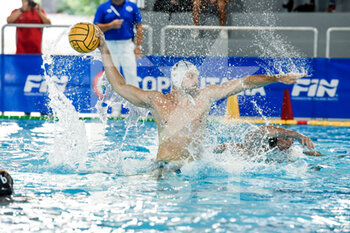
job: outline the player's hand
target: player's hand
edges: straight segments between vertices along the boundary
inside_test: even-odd
[[[41,7],[39,3],[36,3],[36,6],[34,7],[37,11],[39,14],[41,11]]]
[[[97,32],[96,34],[100,41],[99,45],[99,49],[100,48],[104,47],[106,43],[105,40],[104,34],[100,28],[96,25],[95,26],[95,27],[97,31]]]
[[[298,138],[297,138],[300,144],[304,147],[306,144],[307,148],[312,149],[314,149],[314,145],[311,139],[308,137],[301,134],[300,134]]]
[[[308,77],[308,75],[304,73],[289,73],[287,74],[283,74],[277,75],[277,82],[280,82],[286,84],[293,84],[297,82],[297,80],[304,77]]]
[[[136,60],[140,59],[142,56],[142,50],[138,48],[135,48],[134,51],[135,57],[136,55]]]
[[[121,27],[123,23],[123,19],[116,19],[112,21],[110,25],[112,29],[117,29],[121,28]]]

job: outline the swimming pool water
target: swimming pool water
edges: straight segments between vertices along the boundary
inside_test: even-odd
[[[211,153],[213,146],[222,141],[235,140],[248,126],[228,125],[214,123],[208,126],[208,135],[204,146],[207,150],[201,161],[196,161],[184,166],[181,173],[158,181],[149,175],[157,150],[157,132],[155,122],[138,123],[136,127],[127,128],[124,121],[109,121],[106,126],[96,120],[87,120],[78,127],[70,129],[60,129],[55,122],[38,120],[0,120],[0,167],[9,171],[15,182],[14,202],[0,202],[0,232],[84,232],[155,232],[160,231],[179,232],[350,232],[350,128],[343,128],[312,126],[289,126],[288,129],[296,130],[310,137],[314,142],[318,151],[328,156],[322,157],[309,157],[302,155],[300,145],[295,146],[287,158],[268,162],[264,160],[254,161],[240,158],[231,153],[215,154]]]

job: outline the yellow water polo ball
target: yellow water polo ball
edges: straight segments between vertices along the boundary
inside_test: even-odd
[[[99,45],[100,41],[98,37],[97,36],[97,30],[95,25],[90,23],[84,22],[80,23],[78,23],[71,27],[69,34],[69,42],[73,49],[81,53],[87,53],[91,52],[96,49]]]

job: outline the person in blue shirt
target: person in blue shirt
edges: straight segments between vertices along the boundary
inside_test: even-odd
[[[104,33],[106,41],[111,52],[114,64],[119,69],[121,68],[127,83],[139,88],[139,84],[137,76],[137,68],[136,61],[142,54],[142,41],[143,37],[142,18],[140,11],[135,3],[128,0],[110,0],[101,4],[98,8],[95,15],[94,22]],[[134,34],[134,26],[136,26],[136,37]],[[132,42],[135,36],[135,44]]]

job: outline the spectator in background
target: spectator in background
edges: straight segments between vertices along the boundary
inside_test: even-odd
[[[12,24],[12,23],[19,24],[26,24],[24,23],[33,24],[51,24],[50,18],[47,18],[46,13],[41,9],[40,4],[36,3],[31,0],[22,0],[22,7],[18,9],[13,10],[11,14],[7,19],[7,23]],[[17,40],[16,44],[17,46],[16,54],[41,54],[42,30],[41,28],[17,28]]]
[[[288,2],[282,5],[284,9],[285,7],[287,11],[290,12],[293,10],[294,2],[294,0],[289,0]]]
[[[315,0],[309,0],[308,3],[305,3],[305,1],[301,1],[306,4],[301,4],[296,7],[293,10],[294,5],[294,1],[293,0],[289,0],[287,3],[283,4],[283,7],[286,8],[288,12],[294,11],[295,12],[314,12],[315,10]]]
[[[139,87],[137,72],[136,60],[142,55],[142,41],[143,37],[142,18],[140,11],[136,4],[128,0],[109,0],[98,7],[95,15],[94,22],[104,33],[107,45],[111,52],[114,65],[120,70],[121,67],[127,83],[137,87]],[[136,26],[136,35],[135,44],[133,43],[134,35],[134,26]]]
[[[297,6],[294,10],[294,11],[299,12],[314,12],[315,10],[315,0],[310,0],[309,3],[304,4]]]
[[[169,22],[171,19],[172,13],[181,12],[192,12],[192,5],[193,0],[155,0],[153,8],[153,11],[164,12],[168,12],[169,14]]]
[[[336,8],[336,0],[329,0],[328,11],[329,12],[335,12]]]
[[[14,193],[13,188],[13,180],[9,173],[3,170],[0,170],[0,200],[3,200],[4,198],[8,198]]]
[[[201,11],[207,8],[209,3],[212,4],[217,4],[217,8],[219,17],[220,26],[225,26],[226,24],[226,9],[227,3],[232,0],[193,0],[193,22],[195,26],[198,26],[199,24],[200,15]],[[220,37],[223,39],[227,39],[228,35],[226,30],[222,30],[220,33]],[[192,37],[196,39],[199,35],[199,31],[197,30],[193,30],[192,33]]]

